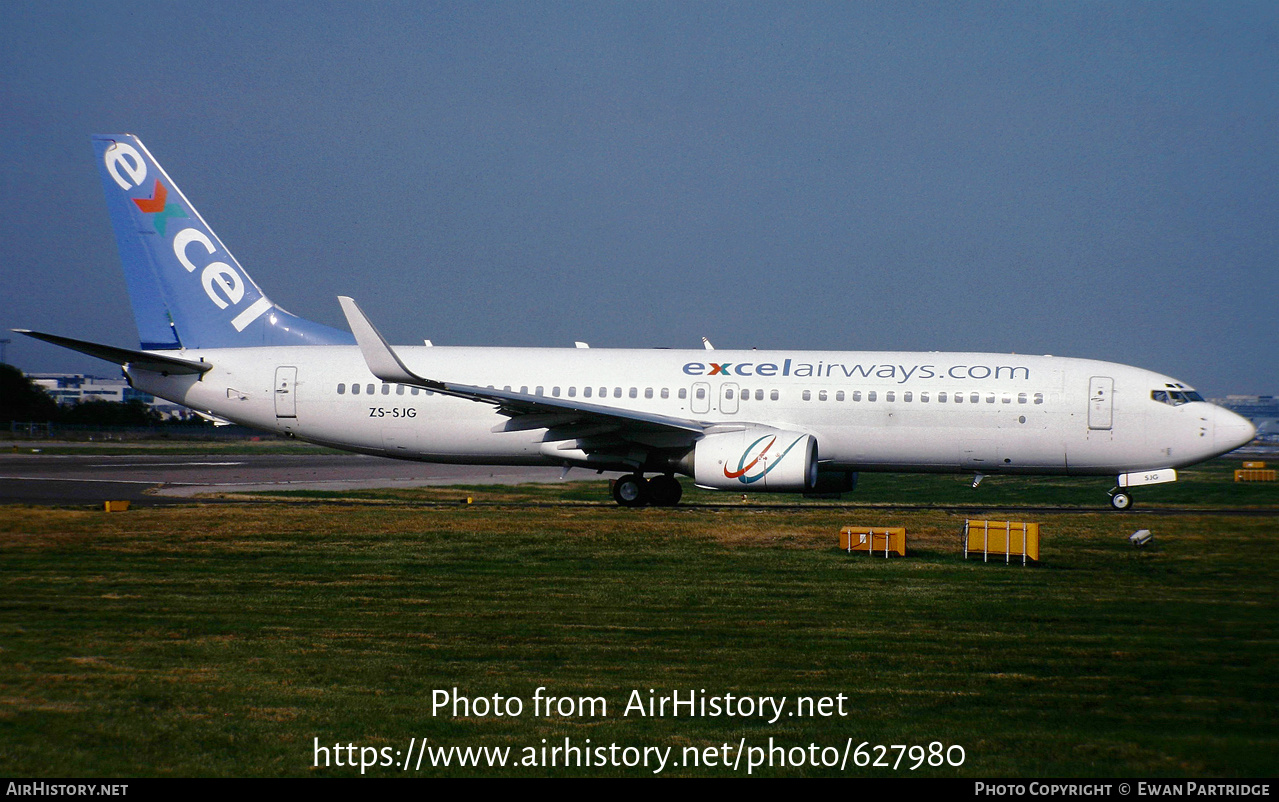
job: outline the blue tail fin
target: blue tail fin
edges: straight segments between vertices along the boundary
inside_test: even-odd
[[[352,334],[297,317],[273,304],[243,269],[135,135],[94,135],[93,141],[142,346],[145,350],[281,345],[355,344]]]

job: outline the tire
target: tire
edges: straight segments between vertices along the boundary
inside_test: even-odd
[[[1124,511],[1130,509],[1133,504],[1133,500],[1130,494],[1123,492],[1116,492],[1111,495],[1111,505],[1115,510]]]
[[[648,482],[648,490],[650,503],[655,506],[668,507],[676,506],[682,497],[682,484],[672,476],[663,475],[652,478]]]
[[[614,481],[612,492],[614,499],[619,505],[627,507],[639,507],[645,505],[649,500],[648,484],[640,474],[631,474],[620,477]]]

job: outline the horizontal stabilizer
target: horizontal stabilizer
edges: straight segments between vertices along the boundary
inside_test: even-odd
[[[21,329],[13,329],[14,332],[19,333],[120,365],[127,365],[138,369],[170,375],[201,374],[213,368],[212,363],[196,361],[121,348],[44,333]]]
[[[197,410],[193,410],[197,416],[212,423],[216,427],[222,427],[235,425],[233,422],[211,414]]]

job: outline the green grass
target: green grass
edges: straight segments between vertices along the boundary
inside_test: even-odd
[[[963,561],[958,533],[964,518],[936,510],[878,512],[873,509],[621,509],[610,507],[421,506],[384,499],[379,505],[275,504],[138,509],[124,514],[18,507],[0,510],[0,764],[13,776],[341,776],[358,770],[311,767],[314,741],[406,750],[411,737],[450,746],[535,746],[564,742],[676,747],[730,744],[840,747],[845,743],[960,744],[968,755],[963,767],[914,771],[939,776],[1273,776],[1279,768],[1276,518],[1098,513],[1037,516],[1043,528],[1043,562],[1026,568]],[[780,720],[621,716],[630,689],[720,694],[847,696],[848,716]],[[906,525],[911,556],[890,561],[834,549],[840,525]],[[527,703],[521,718],[432,716],[432,690],[456,687],[467,696],[516,695]],[[560,696],[605,696],[609,715],[590,718],[534,718],[530,699],[539,685]],[[636,769],[461,769],[421,771],[420,775],[649,775]],[[1155,532],[1155,546],[1135,551],[1124,538],[1141,526]],[[839,770],[774,768],[762,774],[821,775]],[[668,774],[725,774],[732,770],[679,767]],[[554,486],[497,491],[542,497]],[[849,766],[849,775],[912,774]],[[373,768],[371,775],[400,776],[398,768]]]

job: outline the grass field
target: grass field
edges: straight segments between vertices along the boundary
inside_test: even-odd
[[[1027,568],[962,560],[962,516],[939,510],[811,507],[623,510],[612,506],[517,507],[507,500],[601,497],[599,483],[473,491],[477,505],[421,505],[465,496],[464,489],[369,493],[377,503],[330,501],[146,508],[121,514],[29,507],[0,507],[0,766],[14,776],[343,776],[360,769],[312,767],[315,742],[406,752],[415,737],[437,747],[512,747],[511,760],[546,745],[665,747],[739,747],[882,744],[963,746],[963,766],[878,768],[762,767],[763,775],[1098,776],[1274,776],[1279,768],[1276,518],[1267,516],[1085,512],[1036,515],[1043,528],[1043,561]],[[846,697],[846,715],[763,717],[622,716],[631,690],[717,695]],[[910,557],[890,561],[835,549],[839,526],[857,523],[908,527]],[[525,704],[521,717],[432,715],[433,690],[455,688],[468,697],[516,696]],[[650,775],[650,768],[434,768],[408,775]],[[531,699],[540,685],[556,696],[605,698],[607,715],[535,717]],[[883,488],[865,478],[856,499],[876,502],[886,493],[946,495],[945,478],[883,477]],[[1274,492],[1226,485],[1206,505],[1275,507]],[[1018,504],[1048,503],[1064,492],[1096,507],[1098,484],[1021,492]],[[746,774],[741,768],[667,766],[663,774]],[[1155,545],[1135,551],[1125,539],[1137,527],[1154,531]],[[1219,485],[1219,465],[1207,467],[1198,482]],[[402,777],[402,768],[376,766],[368,774]]]

